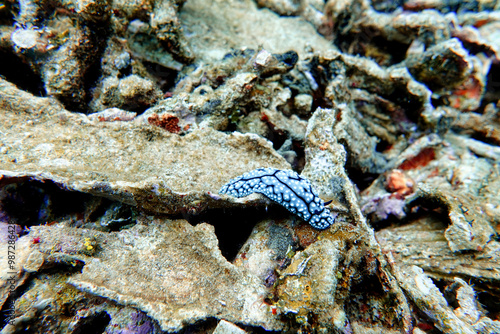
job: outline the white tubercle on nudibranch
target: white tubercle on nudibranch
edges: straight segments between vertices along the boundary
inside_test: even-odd
[[[289,211],[306,221],[313,227],[317,229],[326,229],[335,222],[335,218],[325,205],[324,201],[319,197],[308,180],[291,170],[280,170],[272,168],[260,168],[255,170],[251,171],[231,180],[220,189],[219,194],[227,194],[238,198],[247,196],[254,192],[262,194],[286,208]]]

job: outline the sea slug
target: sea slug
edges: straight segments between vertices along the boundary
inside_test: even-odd
[[[336,221],[331,212],[325,207],[325,203],[317,194],[308,180],[302,177],[295,172],[290,170],[280,170],[272,168],[259,168],[244,174],[231,180],[220,189],[219,194],[226,194],[240,198],[250,195],[252,193],[260,193],[281,205],[294,214],[306,221],[313,227],[317,229],[326,229]]]

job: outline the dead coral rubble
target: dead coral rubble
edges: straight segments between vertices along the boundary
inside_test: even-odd
[[[250,333],[264,330],[310,333],[500,333],[500,266],[498,234],[500,230],[500,94],[495,81],[499,70],[499,7],[497,2],[344,0],[340,1],[290,0],[49,1],[6,2],[0,10],[0,51],[34,82],[5,68],[0,83],[0,305],[10,321],[1,333],[31,332],[82,333],[91,327],[108,334],[176,332],[219,333]],[[337,219],[328,230],[317,231],[257,193],[240,199],[218,194],[220,187],[233,177],[260,167],[295,170],[310,181]],[[15,239],[15,261],[8,257],[9,240]]]
[[[3,45],[5,51],[12,52],[30,65],[32,71],[41,78],[45,95],[55,97],[71,110],[88,112],[90,105],[91,111],[98,112],[106,108],[123,107],[131,111],[142,110],[154,103],[161,96],[160,87],[156,81],[157,74],[150,74],[140,56],[154,44],[164,50],[161,60],[152,56],[146,59],[162,66],[178,70],[180,65],[174,58],[185,63],[192,61],[191,51],[184,37],[177,14],[184,1],[151,1],[131,3],[126,1],[84,1],[80,2],[20,1],[19,11],[15,17],[17,27],[10,37]],[[152,16],[148,23],[137,18],[146,18]],[[140,39],[142,43],[137,43],[135,39]],[[102,76],[98,78],[98,72],[102,72]],[[134,52],[134,59],[130,58]]]
[[[213,226],[202,224],[193,227],[185,221],[152,221],[144,225],[140,224],[131,229],[111,234],[82,229],[41,226],[33,227],[29,235],[19,240],[19,253],[30,255],[18,257],[19,271],[33,272],[49,267],[54,258],[65,259],[60,263],[70,268],[76,263],[85,263],[83,271],[69,279],[69,283],[81,290],[105,297],[121,304],[136,307],[158,321],[162,329],[168,331],[178,331],[188,324],[211,317],[215,317],[255,326],[262,326],[269,330],[278,330],[283,326],[269,311],[269,306],[261,305],[267,291],[255,278],[228,262],[219,252]],[[61,308],[63,302],[77,304],[78,300],[57,300],[52,298],[46,302],[53,309]],[[75,289],[67,288],[64,293],[72,293],[81,300],[84,296]],[[31,243],[32,238],[39,238],[40,242],[36,244]],[[42,307],[37,312],[51,312]],[[35,312],[37,305],[26,310]],[[37,257],[37,269],[32,265]]]
[[[2,145],[4,152],[2,156],[2,168],[4,177],[29,177],[43,181],[52,181],[72,190],[103,196],[152,211],[172,214],[184,212],[193,207],[222,207],[229,198],[223,200],[211,198],[210,193],[215,193],[228,178],[258,167],[266,166],[284,169],[289,168],[287,162],[272,149],[269,142],[257,136],[221,133],[209,128],[197,130],[183,137],[140,122],[108,122],[92,121],[84,115],[70,113],[47,99],[34,97],[17,89],[3,80],[0,84],[6,94],[1,106],[11,111],[2,114],[1,130],[4,135]],[[25,105],[16,103],[18,98],[23,98],[33,104]],[[239,161],[244,161],[243,169],[238,169]],[[13,124],[22,124],[26,120],[30,121],[17,127]]]

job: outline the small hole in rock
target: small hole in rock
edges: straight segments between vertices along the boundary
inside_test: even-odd
[[[43,97],[46,94],[44,85],[39,75],[36,74],[30,67],[27,62],[23,62],[19,57],[12,53],[1,50],[0,53],[0,75],[5,77],[4,78],[8,81],[14,84],[21,89],[29,92],[34,95]]]
[[[216,235],[219,242],[219,247],[223,256],[229,261],[233,261],[241,248],[249,237],[257,223],[267,218],[281,218],[290,215],[286,209],[274,205],[268,207],[267,211],[265,207],[251,208],[214,209],[197,215],[192,215],[185,217],[191,224],[196,224],[205,222],[214,226]]]
[[[266,214],[265,209],[261,208],[257,209],[249,209],[235,208],[233,209],[214,209],[201,214],[188,216],[187,219],[191,224],[206,223],[213,225],[219,242],[219,247],[223,255],[228,261],[232,261],[248,238],[256,223],[264,218]]]
[[[358,188],[360,192],[364,190],[369,187],[378,176],[378,174],[365,172],[361,171],[359,168],[349,167],[346,169],[349,177],[355,184]]]
[[[103,311],[85,318],[80,318],[79,323],[76,327],[72,332],[74,334],[100,334],[104,332],[111,319],[110,315],[107,312]]]
[[[91,196],[76,192],[65,191],[50,181],[43,182],[38,181],[24,180],[19,182],[7,184],[0,188],[1,203],[0,206],[6,218],[15,223],[22,226],[30,226],[43,224],[49,222],[58,217],[72,213],[84,211],[84,201]]]
[[[143,61],[143,65],[145,66],[147,71],[155,78],[156,82],[162,91],[165,92],[169,91],[175,87],[176,80],[178,73],[178,71],[160,65],[152,62]]]

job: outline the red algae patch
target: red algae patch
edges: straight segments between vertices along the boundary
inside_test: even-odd
[[[417,169],[423,167],[427,166],[430,162],[436,158],[435,150],[429,147],[422,150],[415,156],[406,160],[400,165],[399,165],[398,169],[405,170]]]
[[[178,126],[179,120],[176,116],[169,114],[164,114],[160,116],[157,114],[153,114],[152,116],[148,117],[148,123],[160,127],[170,132],[171,133],[175,133],[175,134],[179,133],[181,129],[179,125]]]

